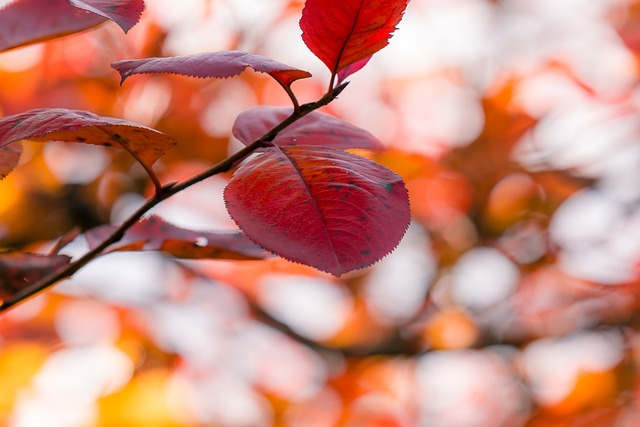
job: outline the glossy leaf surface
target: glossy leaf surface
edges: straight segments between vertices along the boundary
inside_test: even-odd
[[[0,52],[14,48],[79,32],[98,25],[109,19],[114,20],[126,33],[138,20],[144,4],[142,0],[116,0],[112,1],[98,0],[86,1],[68,0],[17,0],[10,3],[0,10]]]
[[[176,74],[200,78],[227,78],[239,75],[248,67],[260,72],[269,74],[281,84],[288,86],[296,80],[311,77],[310,73],[273,60],[267,57],[235,50],[216,52],[208,52],[191,55],[178,56],[161,58],[157,57],[133,60],[126,60],[114,62],[111,66],[121,74],[121,83],[128,77],[135,74],[163,73]]]
[[[162,251],[179,258],[188,259],[261,259],[268,254],[243,234],[239,232],[205,232],[185,229],[166,222],[158,216],[151,216],[140,221],[127,231],[123,239],[109,247],[108,251]],[[84,234],[91,248],[96,247],[115,230],[115,226],[107,225],[96,228]]]
[[[61,109],[36,109],[19,114],[0,118],[0,149],[9,150],[9,144],[13,144],[13,152],[17,150],[17,142],[24,140],[77,142],[103,146],[120,148],[124,147],[142,163],[150,166],[177,143],[173,138],[152,128],[117,118],[102,117],[86,111]]]
[[[349,123],[318,112],[312,112],[286,128],[277,135],[273,142],[279,146],[311,145],[345,149],[360,148],[378,150],[384,148],[379,140],[365,130]],[[247,146],[291,115],[293,109],[285,107],[281,108],[275,107],[258,107],[241,113],[237,118],[233,127],[233,135]]]
[[[309,49],[335,74],[356,63],[342,74],[338,77],[342,80],[365,65],[371,55],[385,47],[401,19],[409,0],[307,0],[300,21],[300,27],[303,31],[302,38]]]
[[[52,273],[66,266],[70,261],[70,257],[63,255],[56,255],[50,256],[28,253],[7,252],[9,253],[0,253],[0,299],[6,299],[19,290],[35,283]]]
[[[400,177],[388,169],[367,159],[344,151],[320,147],[296,146],[294,147],[272,148],[247,162],[239,168],[225,190],[225,200],[229,213],[243,231],[254,241],[268,250],[288,260],[309,265],[337,276],[372,264],[394,249],[404,234],[410,219],[407,191]]]

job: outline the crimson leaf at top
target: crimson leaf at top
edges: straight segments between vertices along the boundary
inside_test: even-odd
[[[256,71],[269,74],[283,86],[290,86],[295,80],[311,77],[310,73],[273,60],[265,56],[234,50],[217,52],[208,52],[191,55],[157,58],[157,57],[133,60],[125,60],[114,62],[111,66],[121,74],[121,84],[128,77],[135,74],[160,73],[169,73],[201,78],[226,78],[239,75],[249,66]]]
[[[393,250],[402,238],[410,220],[407,191],[400,177],[388,169],[367,159],[344,151],[321,147],[294,146],[290,147],[272,147],[239,167],[225,190],[224,197],[229,213],[244,233],[261,246],[286,259],[311,266],[337,276],[352,270],[369,266]]]
[[[100,24],[110,19],[117,23],[126,32],[139,20],[144,4],[143,0],[87,0],[83,1],[71,0],[16,0],[3,7],[0,11],[0,52],[29,44],[51,39],[82,31]]]
[[[312,112],[298,120],[280,132],[272,142],[279,146],[309,145],[330,147],[344,149],[361,148],[375,150],[379,150],[384,147],[374,136],[365,130],[346,122],[318,112]],[[237,118],[233,126],[233,135],[246,145],[252,143],[292,114],[293,109],[285,107],[257,107],[241,113]]]
[[[59,109],[36,109],[19,114],[0,118],[0,178],[5,176],[16,166],[21,150],[19,144],[21,140],[78,142],[113,147],[125,148],[142,164],[149,167],[177,143],[172,137],[154,129],[135,123],[120,119],[100,116],[81,110]]]
[[[303,31],[302,38],[307,46],[330,70],[335,75],[344,70],[339,76],[341,80],[363,67],[371,55],[385,47],[401,19],[409,0],[307,0],[300,21],[300,27]]]

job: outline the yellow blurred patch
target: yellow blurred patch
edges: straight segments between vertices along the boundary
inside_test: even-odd
[[[12,411],[16,397],[20,390],[28,386],[34,376],[38,371],[48,355],[48,352],[45,347],[37,343],[21,342],[16,342],[0,348],[0,421],[4,421],[5,417]]]
[[[169,380],[168,371],[161,369],[154,369],[137,374],[128,385],[118,392],[105,397],[99,400],[99,418],[97,427],[125,426],[130,427],[178,427],[182,425],[173,417],[168,398],[168,384]]]

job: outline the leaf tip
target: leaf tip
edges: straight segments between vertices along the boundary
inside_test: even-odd
[[[334,97],[338,97],[350,83],[349,81],[345,81],[334,87],[333,91],[333,95]]]

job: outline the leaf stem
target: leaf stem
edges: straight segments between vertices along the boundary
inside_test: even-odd
[[[97,246],[59,271],[53,273],[33,284],[22,289],[0,304],[0,313],[5,312],[9,309],[45,291],[61,280],[68,278],[97,257],[112,244],[122,239],[126,231],[130,228],[155,206],[179,192],[210,177],[229,170],[245,158],[260,148],[268,147],[280,132],[301,118],[333,101],[347,84],[342,84],[316,101],[298,106],[291,115],[249,145],[243,148],[217,164],[190,178],[178,183],[173,183],[163,186],[153,171],[141,162],[147,171],[156,189],[154,195],[142,206],[130,216],[108,237]],[[123,140],[119,143],[139,161],[138,157],[125,145],[126,141]],[[118,140],[119,135],[112,134],[102,129],[112,137]]]
[[[155,194],[158,194],[162,190],[162,185],[159,179],[153,170],[151,165],[147,165],[146,163],[141,160],[137,153],[134,152],[128,145],[126,140],[120,135],[116,133],[111,132],[103,127],[98,127],[111,138],[118,142],[122,147],[125,150],[141,165],[143,166],[149,177],[153,183],[155,190]]]
[[[334,70],[331,75],[330,81],[329,84],[327,91],[327,93],[332,93],[334,89],[335,79],[337,75],[337,74]]]
[[[294,110],[294,112],[298,112],[300,108],[299,102],[297,98],[289,85],[281,83],[278,79],[278,82],[285,91],[289,97],[293,104]]]

